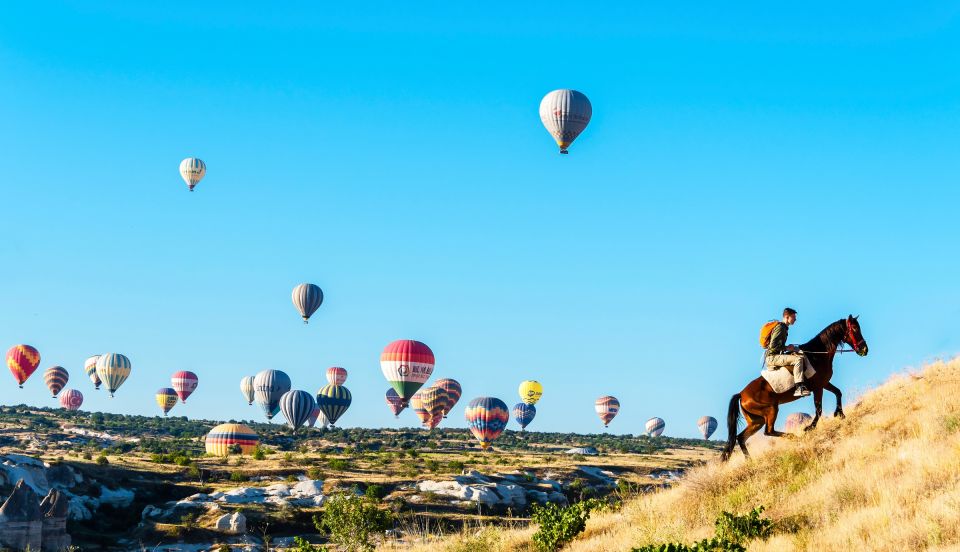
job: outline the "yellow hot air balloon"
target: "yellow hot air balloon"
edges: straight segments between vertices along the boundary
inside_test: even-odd
[[[543,393],[543,386],[538,381],[532,380],[528,380],[521,383],[518,390],[521,401],[529,405],[534,405],[539,401]]]

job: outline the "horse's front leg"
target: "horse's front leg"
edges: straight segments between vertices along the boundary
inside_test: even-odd
[[[831,392],[835,395],[837,404],[834,416],[840,417],[841,419],[846,418],[842,408],[842,393],[839,388],[828,382],[824,384],[823,388]]]
[[[815,411],[815,415],[812,421],[804,430],[807,431],[813,430],[816,426],[822,414],[823,387],[817,387],[812,390],[814,399]]]

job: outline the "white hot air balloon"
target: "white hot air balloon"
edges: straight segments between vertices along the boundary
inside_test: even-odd
[[[199,181],[205,176],[206,168],[205,163],[197,158],[189,157],[181,161],[179,168],[180,173],[188,188],[192,192]]]
[[[592,105],[586,96],[580,92],[568,89],[561,89],[550,92],[542,99],[539,110],[542,123],[553,137],[560,149],[560,154],[568,154],[567,149],[587,126],[592,116]]]

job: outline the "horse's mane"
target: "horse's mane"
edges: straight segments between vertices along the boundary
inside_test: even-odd
[[[844,337],[846,329],[846,319],[841,319],[832,323],[825,328],[816,336],[807,342],[801,345],[800,350],[808,352],[827,352],[831,350],[835,350],[842,341]]]

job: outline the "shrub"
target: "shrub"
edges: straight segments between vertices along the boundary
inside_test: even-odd
[[[349,469],[349,461],[345,459],[335,458],[328,461],[328,467],[333,470],[343,471]]]
[[[230,475],[230,481],[235,482],[245,482],[249,479],[246,475],[239,471],[233,471]]]
[[[448,464],[448,470],[454,472],[461,472],[465,469],[466,465],[463,461],[450,461]]]
[[[109,462],[106,456],[107,455],[102,454],[101,455],[97,457],[96,462],[98,465],[105,465],[109,464]]]
[[[587,500],[567,506],[560,506],[555,503],[549,503],[543,506],[534,506],[531,519],[540,526],[532,538],[537,549],[544,552],[554,552],[570,542],[585,529],[591,510],[599,506],[599,502],[594,500]]]
[[[727,512],[722,512],[715,522],[715,536],[689,545],[674,543],[644,546],[639,548],[634,548],[632,552],[746,552],[746,542],[758,538],[766,539],[772,531],[773,521],[759,517],[764,510],[763,506],[759,506],[743,517]]]
[[[382,486],[377,484],[372,484],[367,486],[364,493],[367,498],[377,501],[385,497],[387,493],[386,489]]]
[[[258,445],[254,448],[252,456],[254,460],[264,460],[266,456],[266,452],[264,448]]]
[[[370,541],[374,535],[383,532],[391,527],[393,523],[393,515],[388,511],[382,510],[373,502],[363,497],[342,495],[335,495],[326,505],[322,513],[322,517],[314,516],[314,523],[318,530],[322,531],[329,535],[331,541],[349,551],[369,551],[374,550],[374,543]]]
[[[312,467],[307,470],[307,475],[310,479],[315,480],[322,479],[324,474],[322,470],[318,467]]]

